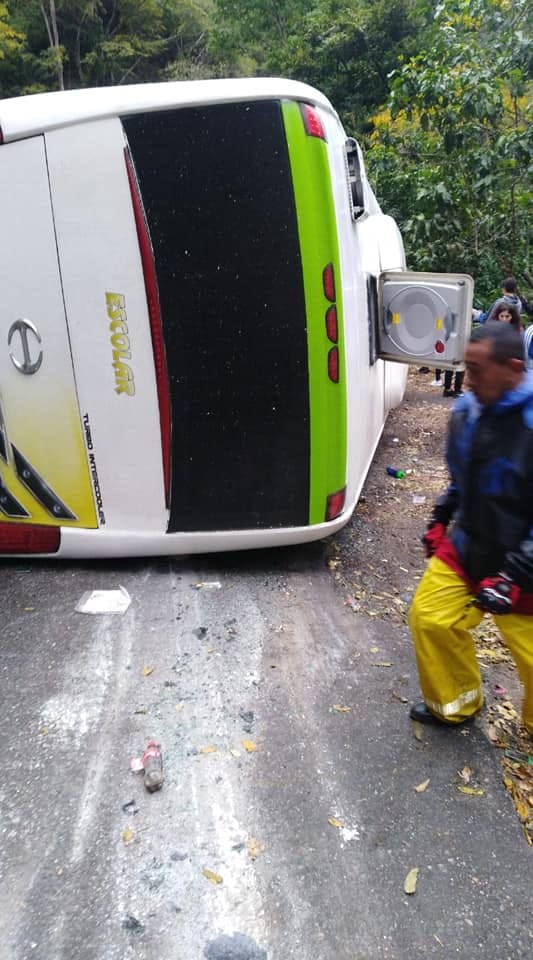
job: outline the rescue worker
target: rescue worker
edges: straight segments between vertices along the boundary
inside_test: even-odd
[[[522,714],[525,727],[533,736],[533,372],[525,371],[522,336],[509,324],[490,322],[473,330],[465,354],[467,380],[470,390],[456,402],[451,415],[447,443],[447,459],[451,481],[446,493],[436,503],[430,524],[423,539],[427,556],[431,558],[411,605],[410,621],[424,701],[411,706],[410,717],[424,723],[460,724],[478,712],[483,704],[482,684],[470,630],[478,625],[486,611],[491,613],[516,663],[524,691]]]

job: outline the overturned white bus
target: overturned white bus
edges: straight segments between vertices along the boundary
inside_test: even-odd
[[[452,367],[460,363],[471,310],[472,284],[469,277],[406,275],[402,240],[394,221],[382,213],[367,180],[359,147],[345,132],[331,104],[320,92],[306,85],[282,79],[241,79],[127,86],[36,95],[0,101],[0,198],[2,213],[0,273],[3,295],[0,361],[0,553],[84,557],[187,553],[280,545],[321,538],[342,526],[352,514],[389,409],[402,398],[407,368],[396,361]]]

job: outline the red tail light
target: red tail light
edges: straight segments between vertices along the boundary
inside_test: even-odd
[[[300,108],[306,133],[308,136],[312,136],[326,141],[326,135],[324,127],[316,108],[306,103],[301,103]]]
[[[346,486],[340,490],[329,495],[326,502],[326,521],[333,520],[341,514],[344,508],[346,496]]]
[[[323,287],[325,296],[329,301],[334,302],[336,298],[335,291],[335,281],[333,264],[329,263],[323,270]]]
[[[331,342],[336,343],[338,339],[337,307],[333,305],[328,308],[326,315],[326,330],[328,338]]]
[[[135,173],[129,153],[125,148],[125,159],[133,206],[144,277],[151,332],[157,387],[160,421],[165,497],[167,508],[170,502],[171,450],[171,410],[167,368],[157,281],[152,247]]]
[[[40,525],[12,523],[0,523],[0,554],[43,554],[56,553],[60,547],[61,532],[59,527],[55,527]]]
[[[328,375],[331,381],[335,383],[339,383],[339,354],[338,347],[337,346],[330,348],[328,355]]]

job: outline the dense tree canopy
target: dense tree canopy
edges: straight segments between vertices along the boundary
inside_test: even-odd
[[[205,52],[212,8],[212,0],[9,0],[10,22],[21,34],[24,42],[17,57],[12,57],[9,70],[0,71],[0,83],[3,94],[12,94],[45,90],[148,81],[163,78],[170,65],[176,70],[184,63],[192,69]]]
[[[532,10],[528,0],[449,0],[438,5],[423,49],[393,73],[388,107],[375,118],[375,129],[371,138],[370,163],[378,187],[402,223],[411,257],[420,269],[463,270],[474,274],[482,301],[491,295],[502,276],[517,272],[526,280],[531,235],[528,213],[531,207],[533,140],[531,120],[531,56],[528,13]]]
[[[466,271],[475,275],[478,300],[482,304],[498,291],[502,274],[515,273],[530,296],[533,291],[530,263],[531,232],[527,222],[531,201],[532,0],[0,0],[0,96],[54,89],[160,80],[243,75],[286,75],[318,86],[333,101],[349,133],[358,137],[365,148],[369,172],[383,207],[398,219],[406,244],[411,268]]]

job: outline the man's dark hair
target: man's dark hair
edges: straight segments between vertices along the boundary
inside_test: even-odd
[[[522,334],[510,324],[497,321],[489,321],[473,330],[470,337],[470,343],[478,343],[486,340],[491,341],[491,357],[502,364],[511,359],[524,360],[524,347]]]
[[[502,288],[509,293],[516,295],[517,293],[517,280],[513,277],[509,277],[504,280],[502,284]]]

